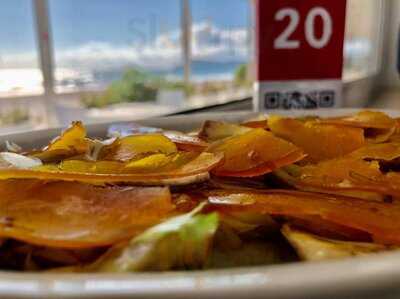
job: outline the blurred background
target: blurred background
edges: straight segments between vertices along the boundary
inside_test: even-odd
[[[201,111],[214,111],[251,109],[253,50],[253,2],[249,0],[1,0],[0,16],[0,133],[19,131],[66,124],[77,118],[90,123],[143,118],[160,115]],[[400,0],[348,0],[344,54],[344,107],[355,107],[400,108],[400,80],[396,69],[400,20]]]

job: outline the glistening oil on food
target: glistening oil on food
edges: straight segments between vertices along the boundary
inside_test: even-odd
[[[167,271],[172,270],[194,270],[248,266],[257,266],[302,261],[320,261],[397,250],[400,244],[400,120],[377,111],[361,111],[355,114],[332,118],[306,117],[263,116],[240,123],[231,123],[209,120],[194,132],[176,132],[130,124],[110,126],[107,137],[100,139],[88,135],[83,124],[77,121],[41,149],[30,150],[22,148],[10,140],[6,144],[6,151],[0,152],[0,270],[62,273]]]

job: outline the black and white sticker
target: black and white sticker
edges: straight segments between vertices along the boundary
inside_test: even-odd
[[[257,111],[276,109],[308,109],[325,108],[340,107],[342,92],[342,84],[340,80],[324,80],[320,81],[290,81],[280,82],[276,81],[266,82],[262,82],[256,85],[256,93],[254,99],[254,106]]]

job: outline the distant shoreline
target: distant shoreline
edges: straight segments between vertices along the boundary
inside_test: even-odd
[[[55,68],[56,88],[63,90],[77,90],[81,89],[88,90],[92,89],[96,90],[100,90],[105,88],[112,82],[120,79],[124,71],[123,69],[119,69],[102,71],[68,68]],[[0,69],[0,93],[20,94],[26,94],[30,92],[39,93],[42,89],[42,74],[39,68],[12,68]],[[235,69],[245,62],[228,62],[224,63],[204,62],[193,62],[191,66],[192,73],[191,78],[192,82],[196,84],[205,82],[226,81],[232,81]],[[158,71],[150,72],[156,75],[163,76],[167,79],[172,80],[182,80],[183,74],[183,68],[179,67],[166,71]]]

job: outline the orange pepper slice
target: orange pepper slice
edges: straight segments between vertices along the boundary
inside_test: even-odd
[[[400,204],[389,204],[338,196],[324,195],[316,193],[284,190],[270,190],[266,192],[231,192],[223,190],[221,191],[212,191],[208,193],[208,201],[217,209],[231,211],[249,211],[275,215],[290,216],[302,219],[308,220],[310,216],[317,216],[322,220],[345,226],[350,228],[369,233],[375,242],[386,244],[393,244],[400,245],[400,208]]]
[[[0,182],[0,237],[17,239],[32,244],[54,247],[71,248],[86,248],[111,245],[130,238],[147,228],[159,222],[174,210],[169,190],[165,187],[99,187],[80,183],[66,182],[51,182],[45,183],[35,180],[8,180]]]
[[[275,116],[271,116],[268,123],[271,130],[274,134],[282,138],[291,142],[303,150],[307,155],[305,161],[315,163],[320,161],[339,157],[349,153],[363,146],[365,142],[362,129],[349,127],[322,124],[314,120],[304,122],[294,119]]]
[[[228,176],[247,177],[258,176],[272,171],[280,167],[297,162],[305,156],[301,150],[289,142],[274,136],[272,133],[262,129],[253,129],[243,134],[231,137],[212,144],[206,151],[217,153],[223,153],[225,158],[222,164],[213,169],[213,174],[220,176]]]

